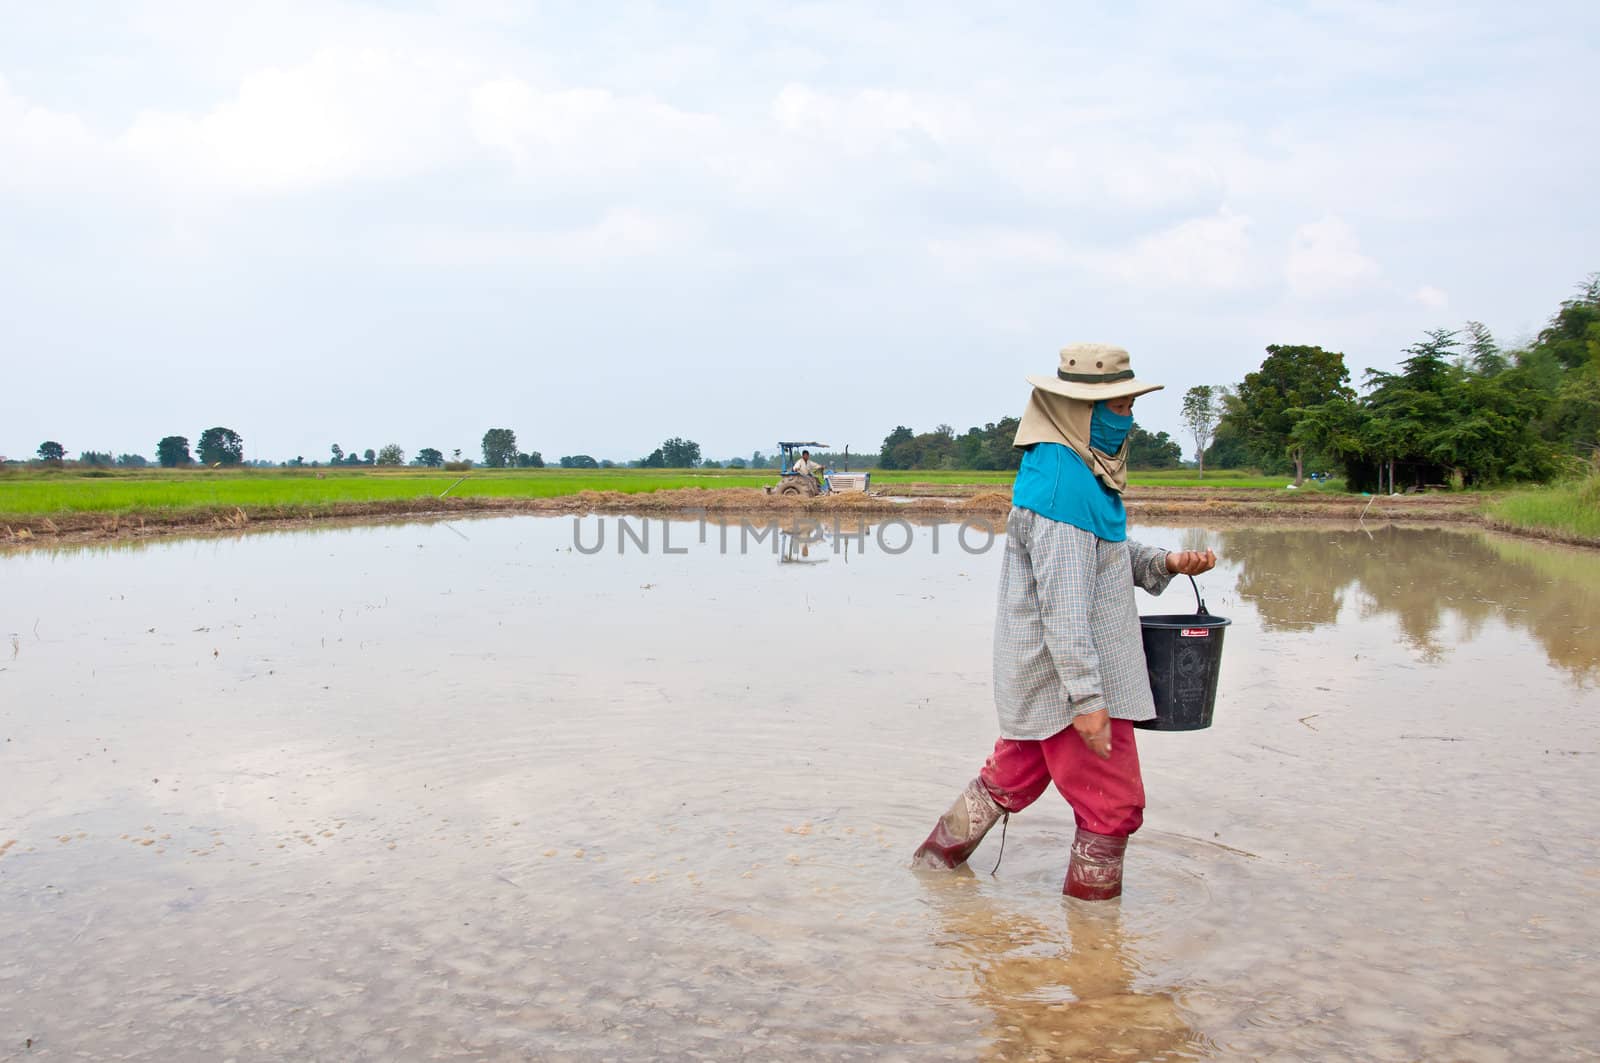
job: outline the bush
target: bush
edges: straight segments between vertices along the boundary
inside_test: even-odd
[[[447,471],[456,472],[463,472],[468,471],[473,468],[473,463],[469,460],[463,461],[448,461],[443,464],[443,468]]]

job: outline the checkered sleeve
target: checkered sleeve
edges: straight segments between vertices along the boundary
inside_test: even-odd
[[[1153,595],[1159,595],[1164,591],[1173,578],[1173,574],[1168,571],[1166,561],[1168,551],[1163,548],[1150,546],[1131,540],[1127,541],[1132,569],[1133,580],[1135,584]]]
[[[1056,669],[1064,702],[1068,707],[1068,720],[1105,708],[1099,657],[1091,625],[1091,606],[1096,586],[1098,570],[1097,540],[1095,534],[1059,521],[1038,521],[1030,544],[1045,641]]]

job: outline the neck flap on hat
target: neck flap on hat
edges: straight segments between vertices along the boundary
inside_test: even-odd
[[[1116,454],[1107,454],[1093,448],[1091,438],[1094,403],[1043,391],[1035,388],[1022,416],[1013,445],[1019,448],[1042,442],[1060,443],[1071,448],[1106,487],[1120,495],[1126,488],[1126,464],[1127,444],[1126,435]]]

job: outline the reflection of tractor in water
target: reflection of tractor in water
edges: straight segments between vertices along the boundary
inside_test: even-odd
[[[810,448],[825,448],[828,444],[818,442],[780,441],[778,445],[781,454],[780,479],[778,484],[767,487],[765,491],[793,497],[812,497],[822,493],[867,492],[870,484],[870,473],[830,472],[814,461],[810,460]],[[815,468],[806,468],[807,460]]]

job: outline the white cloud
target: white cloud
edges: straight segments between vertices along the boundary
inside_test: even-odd
[[[519,78],[505,77],[478,84],[471,93],[467,121],[478,142],[513,159],[522,168],[544,174],[567,174],[589,179],[598,173],[630,175],[648,181],[641,168],[651,165],[694,164],[722,145],[724,135],[720,122],[712,116],[685,111],[648,96],[624,96],[593,87],[539,90]]]
[[[1211,216],[1191,219],[1138,241],[1130,250],[1110,255],[1108,262],[1110,270],[1135,287],[1184,287],[1214,290],[1234,290],[1252,282],[1250,219],[1224,208]]]
[[[61,183],[92,168],[100,149],[94,134],[78,116],[39,106],[12,92],[5,78],[0,75],[0,187],[43,189],[59,188]]]
[[[770,114],[785,132],[828,144],[847,153],[862,154],[881,150],[908,149],[917,150],[930,145],[947,145],[970,138],[974,125],[969,111],[959,103],[907,92],[870,89],[848,94],[833,94],[802,84],[788,84],[776,95]]]
[[[235,96],[200,114],[148,110],[140,113],[120,139],[120,146],[132,158],[178,187],[211,186],[225,190],[265,192],[299,190],[364,176],[405,174],[434,165],[458,151],[464,139],[458,118],[467,80],[463,64],[426,53],[364,49],[322,51],[303,65],[262,70],[244,77]]]
[[[1053,233],[1032,229],[993,227],[928,240],[925,245],[930,255],[947,269],[956,272],[982,272],[1000,269],[1056,270],[1072,263],[1073,257],[1066,243]]]
[[[1445,291],[1430,285],[1423,285],[1411,294],[1411,300],[1430,309],[1443,309],[1447,307],[1450,299]]]
[[[449,267],[505,266],[510,267],[592,267],[671,255],[680,256],[702,239],[697,227],[688,221],[627,207],[614,208],[593,224],[551,231],[532,231],[521,229],[469,230],[454,228],[403,229],[395,234],[390,259],[410,265]]]
[[[1316,222],[1302,225],[1295,230],[1285,267],[1285,274],[1291,291],[1299,297],[1322,298],[1351,293],[1375,279],[1381,271],[1377,263],[1362,253],[1356,233],[1338,217],[1327,217]]]
[[[1069,205],[1114,206],[1120,210],[1147,211],[1216,203],[1226,188],[1220,171],[1202,150],[1157,148],[1131,140],[1114,127],[1068,126],[1055,133],[1056,143],[1030,151],[1025,145],[1013,145],[1006,151],[1004,164],[1015,181],[1042,202]]]

